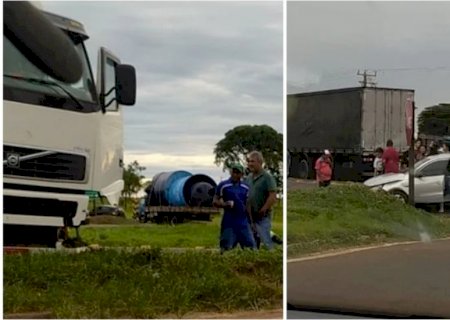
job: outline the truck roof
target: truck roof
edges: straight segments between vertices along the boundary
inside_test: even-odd
[[[77,34],[78,35],[84,40],[88,39],[89,37],[82,23],[79,22],[75,20],[71,19],[58,15],[44,11],[42,11],[47,18],[49,18],[52,23],[56,26],[68,32]]]
[[[310,92],[309,92],[290,94],[287,95],[289,96],[297,97],[306,96],[320,95],[338,93],[344,92],[359,91],[363,89],[370,90],[384,90],[403,91],[407,91],[414,92],[414,90],[412,89],[390,88],[382,87],[351,87],[347,88],[335,89]]]

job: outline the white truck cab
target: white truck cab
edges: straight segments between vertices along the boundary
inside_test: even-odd
[[[25,55],[8,37],[3,36],[4,72],[3,79],[4,99],[3,184],[4,200],[3,216],[4,226],[4,244],[24,244],[39,242],[47,244],[56,243],[57,229],[63,227],[79,227],[88,214],[89,195],[97,193],[106,197],[112,205],[117,204],[123,187],[123,105],[135,104],[136,80],[135,71],[132,66],[121,64],[119,59],[103,47],[99,51],[97,78],[95,82],[84,42],[89,38],[82,24],[76,21],[49,13],[43,13],[49,20],[69,37],[72,45],[80,57],[82,65],[81,78],[73,84],[55,79],[35,65],[29,55]],[[52,52],[52,42],[45,48]],[[55,49],[53,55],[63,54]]]

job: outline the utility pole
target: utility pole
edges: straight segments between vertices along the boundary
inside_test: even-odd
[[[415,103],[416,102],[412,101],[412,123],[410,124],[412,128],[411,137],[411,139],[408,158],[409,158],[409,192],[409,203],[411,206],[415,206],[415,155],[414,144],[415,122]]]
[[[356,75],[364,77],[362,81],[359,81],[363,88],[364,87],[374,87],[376,86],[376,82],[374,80],[375,76],[376,78],[377,73],[376,71],[368,72],[368,71],[366,68],[362,73],[359,69]]]

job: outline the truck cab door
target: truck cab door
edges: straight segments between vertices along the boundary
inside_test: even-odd
[[[123,152],[123,124],[122,103],[130,105],[134,103],[136,89],[134,68],[130,66],[120,64],[120,60],[105,48],[100,48],[98,57],[97,84],[100,89],[99,98],[103,112],[99,114],[98,128],[96,140],[94,168],[93,173],[93,182],[92,189],[98,191],[109,200],[111,205],[118,205],[120,196],[124,185],[123,179],[123,169],[124,165]],[[124,71],[128,74],[124,76]]]

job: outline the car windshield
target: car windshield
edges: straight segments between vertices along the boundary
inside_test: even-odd
[[[29,61],[11,42],[5,35],[3,38],[3,48],[4,60],[3,69],[4,75],[3,79],[5,87],[16,88],[65,98],[69,95],[78,100],[92,103],[96,101],[96,96],[94,82],[90,71],[86,52],[84,47],[83,42],[74,43],[74,46],[81,58],[84,70],[81,78],[77,83],[70,84],[54,79],[42,71]],[[53,83],[55,85],[48,85]]]
[[[421,166],[425,163],[429,162],[432,159],[429,157],[425,157],[427,158],[424,158],[415,163],[415,168],[417,168]]]

